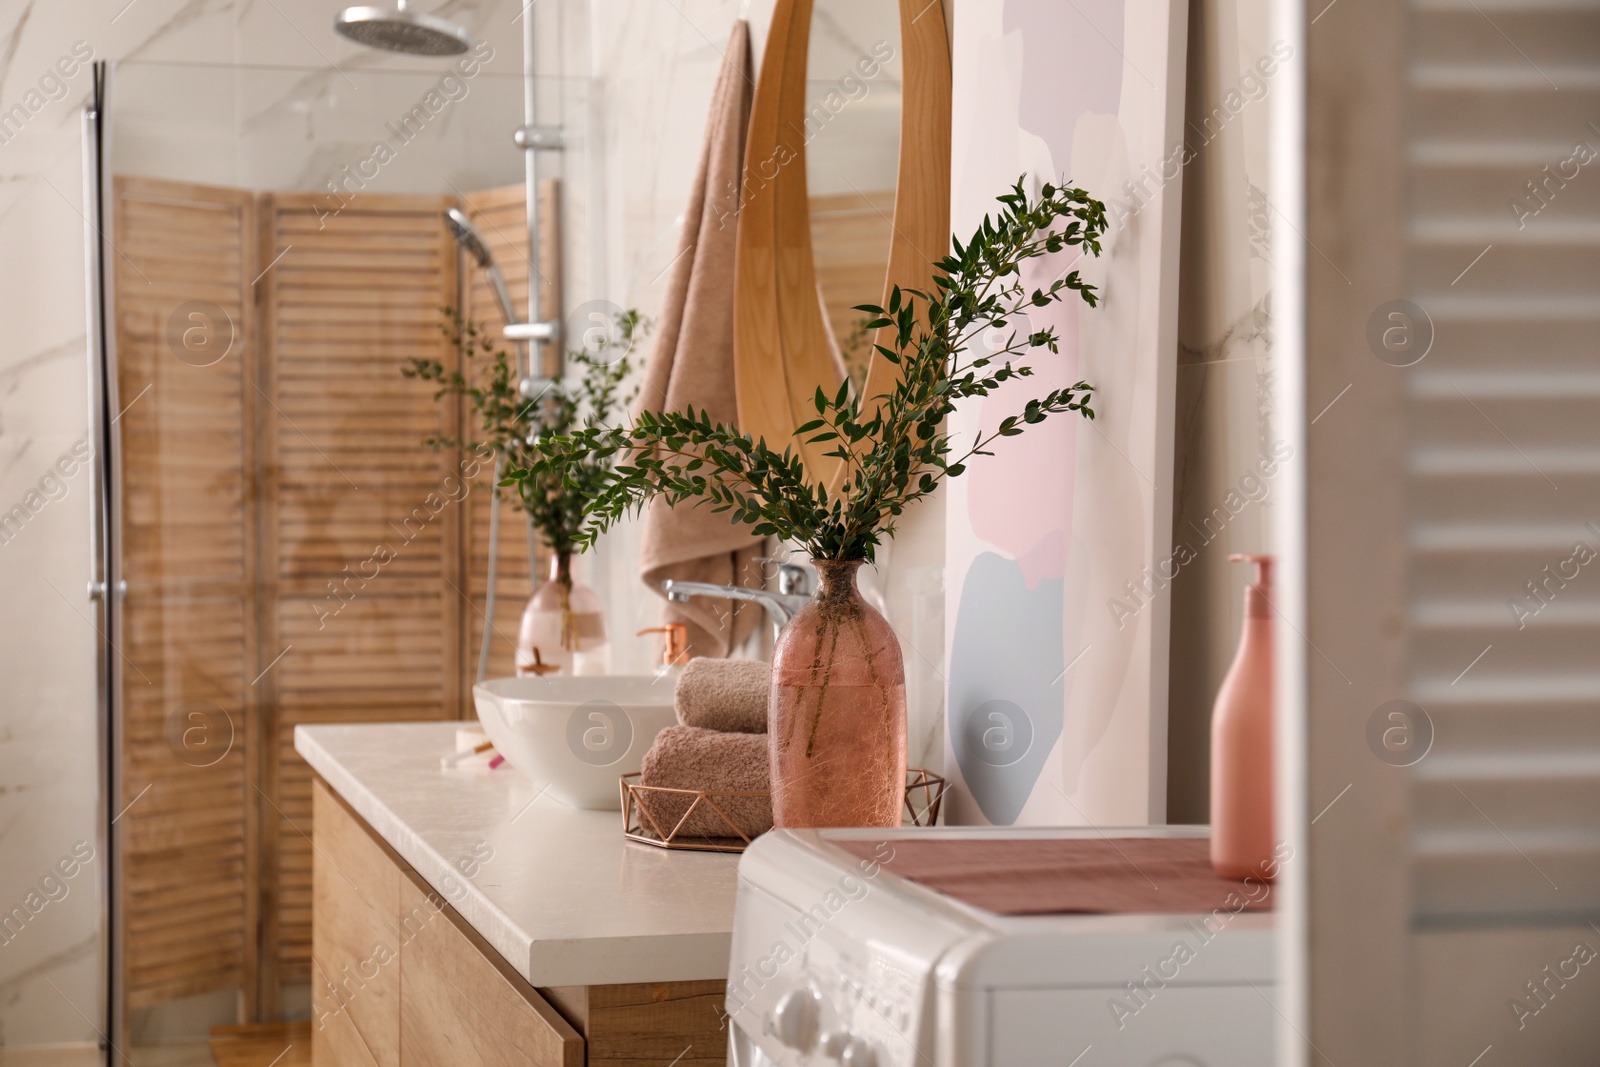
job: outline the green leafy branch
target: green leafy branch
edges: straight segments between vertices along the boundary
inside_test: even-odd
[[[890,391],[863,399],[847,379],[832,396],[819,388],[814,398],[816,417],[793,431],[806,444],[827,446],[825,455],[839,461],[844,473],[835,491],[807,470],[793,446],[781,451],[695,411],[641,413],[631,426],[592,426],[543,436],[502,484],[519,486],[559,476],[592,491],[590,520],[576,539],[584,545],[655,496],[677,505],[700,501],[763,534],[800,544],[816,559],[870,559],[908,506],[935,491],[944,479],[961,475],[972,457],[992,455],[991,445],[1057,415],[1074,412],[1092,420],[1092,387],[1084,382],[1034,398],[956,455],[945,425],[958,403],[1035,373],[1029,358],[1040,349],[1058,355],[1060,342],[1053,327],[1018,334],[1012,320],[1075,294],[1093,308],[1097,290],[1072,269],[1039,288],[1024,286],[1021,267],[1031,260],[1072,249],[1098,257],[1107,224],[1104,205],[1079,188],[1047,185],[1032,199],[1019,181],[966,244],[954,241],[952,254],[937,262],[933,291],[893,289],[886,308],[865,304],[866,329],[886,331],[889,344],[874,344],[875,354],[900,368],[899,379]],[[972,347],[987,331],[1012,329],[1003,345],[993,350]],[[598,462],[605,469],[598,481],[583,481]]]
[[[538,459],[537,442],[545,435],[560,437],[600,429],[616,420],[632,398],[623,385],[633,370],[630,353],[649,325],[634,309],[617,314],[614,335],[596,350],[569,351],[568,361],[580,373],[551,383],[538,397],[522,396],[517,370],[502,341],[482,325],[469,321],[454,309],[445,309],[442,331],[463,354],[463,371],[447,368],[440,360],[414,359],[401,372],[407,377],[437,384],[436,397],[464,397],[479,428],[479,440],[432,437],[424,442],[433,448],[490,448],[509,470],[526,468]],[[563,559],[594,542],[587,529],[594,500],[611,484],[611,464],[598,456],[574,461],[569,469],[501,484],[514,489],[514,500],[550,549]]]

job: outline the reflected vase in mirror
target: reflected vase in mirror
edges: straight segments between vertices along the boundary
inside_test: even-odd
[[[596,592],[573,577],[570,553],[554,553],[551,558],[550,574],[528,601],[522,617],[516,653],[516,672],[520,676],[560,673],[582,675],[606,674],[609,669],[609,645],[601,602]]]
[[[780,828],[829,827],[893,827],[901,824],[906,782],[906,692],[903,662],[898,640],[888,621],[862,598],[855,584],[861,561],[814,560],[821,582],[817,596],[796,614],[780,635],[774,654],[769,726],[774,824]]]

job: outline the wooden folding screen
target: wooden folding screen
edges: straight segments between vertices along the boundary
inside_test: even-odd
[[[255,992],[254,795],[249,772],[262,692],[249,684],[260,669],[256,611],[255,440],[252,423],[256,358],[251,280],[255,273],[255,211],[251,193],[163,181],[118,178],[114,187],[114,271],[122,470],[120,501],[122,573],[128,585],[120,631],[120,792],[116,846],[123,876],[116,912],[130,1009],[216,989],[238,986],[248,1002]]]
[[[461,540],[464,516],[457,455],[423,448],[423,437],[456,435],[456,407],[435,401],[430,388],[399,373],[412,357],[456,359],[440,330],[442,307],[457,303],[457,254],[440,216],[453,198],[363,195],[330,217],[324,196],[270,195],[261,200],[261,333],[264,352],[261,400],[263,656],[272,664],[260,681],[266,701],[262,850],[267,895],[263,905],[264,985],[269,998],[280,984],[308,982],[311,933],[310,771],[292,748],[296,724],[450,719],[458,716],[463,587]]]
[[[456,306],[496,331],[502,320],[477,269],[462,292],[456,248],[440,218],[454,198],[364,195],[330,215],[326,196],[269,195],[121,177],[116,181],[114,301],[117,327],[123,568],[129,584],[122,634],[122,815],[115,830],[126,877],[118,900],[130,1010],[216,989],[239,988],[244,1017],[275,1018],[280,988],[310,980],[310,773],[292,749],[296,724],[468,718],[486,592],[489,469],[466,486],[458,452],[428,450],[423,438],[462,436],[461,408],[399,372],[414,356],[459,361],[441,329],[443,307]],[[519,186],[471,195],[466,201],[522,307],[529,273],[523,193]],[[493,674],[511,673],[512,641],[529,588],[527,536],[520,512],[504,509]],[[553,280],[559,250],[550,238],[543,273]],[[543,194],[554,219],[554,183]]]

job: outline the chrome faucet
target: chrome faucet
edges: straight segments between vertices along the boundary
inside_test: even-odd
[[[771,618],[776,629],[780,630],[811,600],[812,574],[807,568],[794,564],[784,563],[779,565],[778,592],[739,586],[726,586],[709,583],[668,579],[662,582],[662,592],[670,602],[684,603],[697,596],[726,598],[753,602],[761,605]]]

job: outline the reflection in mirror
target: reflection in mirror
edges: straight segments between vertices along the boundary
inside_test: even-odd
[[[867,318],[854,307],[882,301],[889,262],[897,175],[902,99],[902,73],[898,1],[892,0],[817,0],[813,10],[809,46],[806,121],[808,189],[817,282],[831,339],[853,381],[863,382],[871,353],[871,335],[861,328]]]

